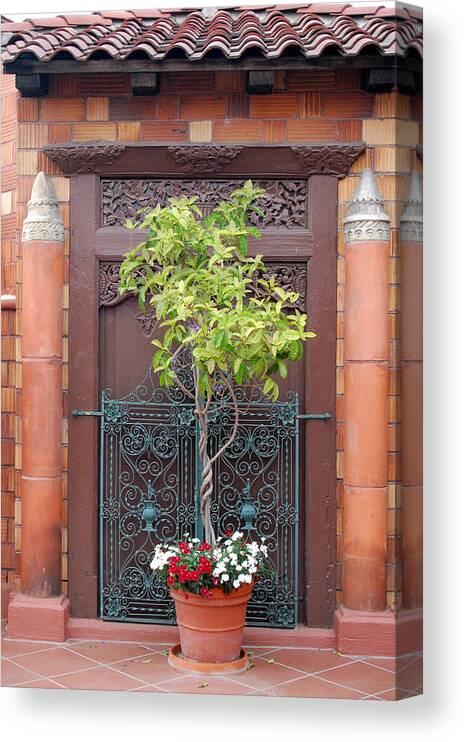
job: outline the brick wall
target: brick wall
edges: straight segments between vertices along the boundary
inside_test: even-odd
[[[1,444],[2,473],[1,480],[1,516],[2,548],[1,552],[2,574],[2,582],[13,585],[15,574],[15,430],[15,313],[13,309],[2,310],[1,321],[2,345],[1,350],[1,407],[2,411],[1,426],[2,433]],[[16,201],[16,110],[17,93],[14,84],[14,78],[2,74],[0,85],[1,111],[1,271],[2,275],[1,294],[15,294],[16,219],[15,215]]]
[[[17,226],[22,223],[35,174],[41,169],[51,175],[59,199],[66,230],[66,277],[68,273],[69,182],[41,152],[43,144],[98,140],[180,142],[297,143],[311,141],[366,141],[368,148],[339,186],[339,226],[337,284],[337,479],[338,506],[337,529],[338,556],[341,552],[341,515],[343,504],[343,359],[344,261],[343,218],[362,169],[369,165],[379,174],[378,183],[392,221],[390,318],[391,322],[390,397],[389,509],[388,606],[393,607],[401,604],[401,566],[400,562],[401,518],[401,501],[399,436],[400,416],[398,373],[398,323],[400,307],[397,227],[411,167],[421,167],[414,151],[421,138],[421,101],[396,94],[374,96],[361,91],[359,72],[352,70],[323,71],[311,70],[278,72],[274,94],[250,96],[246,91],[244,73],[231,71],[161,74],[160,94],[153,97],[135,98],[130,95],[130,76],[122,74],[55,75],[51,77],[48,97],[40,99],[19,99],[18,104],[18,165]],[[67,416],[68,363],[67,342],[69,295],[66,286],[64,298],[63,384],[64,408]],[[17,293],[18,297],[17,391],[20,404],[21,255],[18,247]],[[63,427],[64,506],[66,513],[67,427],[65,420]],[[67,582],[66,526],[63,535],[63,560],[64,590]],[[20,468],[20,427],[16,426],[16,466]],[[339,564],[337,592],[340,602],[342,578]],[[17,532],[20,527],[20,512],[17,508]]]

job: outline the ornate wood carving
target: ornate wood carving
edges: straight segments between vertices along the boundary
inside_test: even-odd
[[[99,271],[99,300],[100,306],[114,306],[125,300],[129,294],[120,295],[118,289],[120,262],[100,262]]]
[[[217,173],[221,171],[223,167],[231,162],[244,147],[238,146],[212,145],[204,145],[180,146],[169,146],[168,151],[173,158],[181,165],[183,172],[191,175],[196,174]]]
[[[306,312],[307,296],[307,268],[306,264],[272,263],[266,265],[266,271],[262,277],[266,280],[275,279],[277,285],[288,291],[297,292],[299,296],[295,307],[302,312]],[[260,288],[256,282],[254,289],[257,296],[260,296],[261,292]]]
[[[307,176],[319,174],[328,175],[340,178],[345,176],[354,162],[365,151],[365,143],[349,143],[347,144],[335,144],[303,146],[292,146],[292,150],[298,160],[300,165]]]
[[[220,180],[212,181],[208,179],[180,180],[135,179],[102,179],[101,188],[101,210],[103,226],[123,225],[127,218],[135,218],[140,209],[153,209],[157,203],[165,207],[170,197],[189,196],[196,196],[198,205],[204,214],[208,214],[221,200],[229,198],[231,191],[243,184],[243,180]],[[264,212],[263,216],[253,215],[250,222],[261,228],[301,229],[307,227],[307,184],[305,180],[263,180],[256,182],[268,192],[260,201],[260,205]]]
[[[302,312],[306,311],[307,283],[307,268],[305,263],[268,263],[263,277],[267,280],[274,276],[277,284],[289,291],[297,292],[299,296],[296,307]],[[108,307],[117,305],[132,295],[128,293],[120,295],[118,289],[120,263],[115,261],[100,263],[99,278],[99,300],[100,306]],[[140,312],[135,316],[147,337],[152,334],[155,323],[154,314],[148,310],[147,312]],[[254,288],[256,295],[260,295],[260,289],[256,281]]]
[[[102,142],[66,145],[51,145],[45,146],[43,150],[49,159],[56,163],[61,170],[66,174],[88,173],[97,172],[109,165],[125,150],[125,144],[118,144]]]

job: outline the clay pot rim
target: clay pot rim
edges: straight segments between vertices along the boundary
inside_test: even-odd
[[[217,605],[224,602],[227,604],[233,603],[237,599],[241,602],[245,596],[251,594],[255,582],[242,584],[240,588],[234,588],[227,596],[220,587],[216,587],[211,590],[213,596],[207,596],[199,595],[178,589],[170,588],[170,592],[173,599],[191,604],[206,606],[209,604]]]

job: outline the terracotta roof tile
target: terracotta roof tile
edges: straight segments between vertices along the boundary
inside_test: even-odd
[[[182,8],[96,12],[91,14],[63,14],[54,18],[33,18],[20,23],[6,21],[0,26],[7,36],[2,57],[4,63],[13,62],[24,54],[44,62],[67,57],[83,62],[90,60],[94,54],[122,60],[134,54],[143,55],[153,60],[162,60],[174,52],[181,52],[191,61],[198,61],[212,51],[218,51],[229,59],[238,59],[248,50],[257,50],[269,59],[279,58],[288,48],[297,49],[306,59],[318,57],[331,47],[345,56],[355,56],[368,46],[376,47],[383,55],[404,55],[412,49],[422,53],[422,22],[419,14],[406,6],[389,8],[384,5],[360,6],[343,3],[312,3],[291,5],[247,6],[213,9],[209,12]]]

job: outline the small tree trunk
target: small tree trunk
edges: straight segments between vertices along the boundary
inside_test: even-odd
[[[212,465],[207,451],[208,435],[208,423],[207,418],[203,411],[198,416],[200,431],[199,449],[202,466],[202,479],[200,489],[200,511],[203,524],[205,531],[205,541],[213,546],[217,543],[211,519],[211,496],[213,491],[212,474]]]

